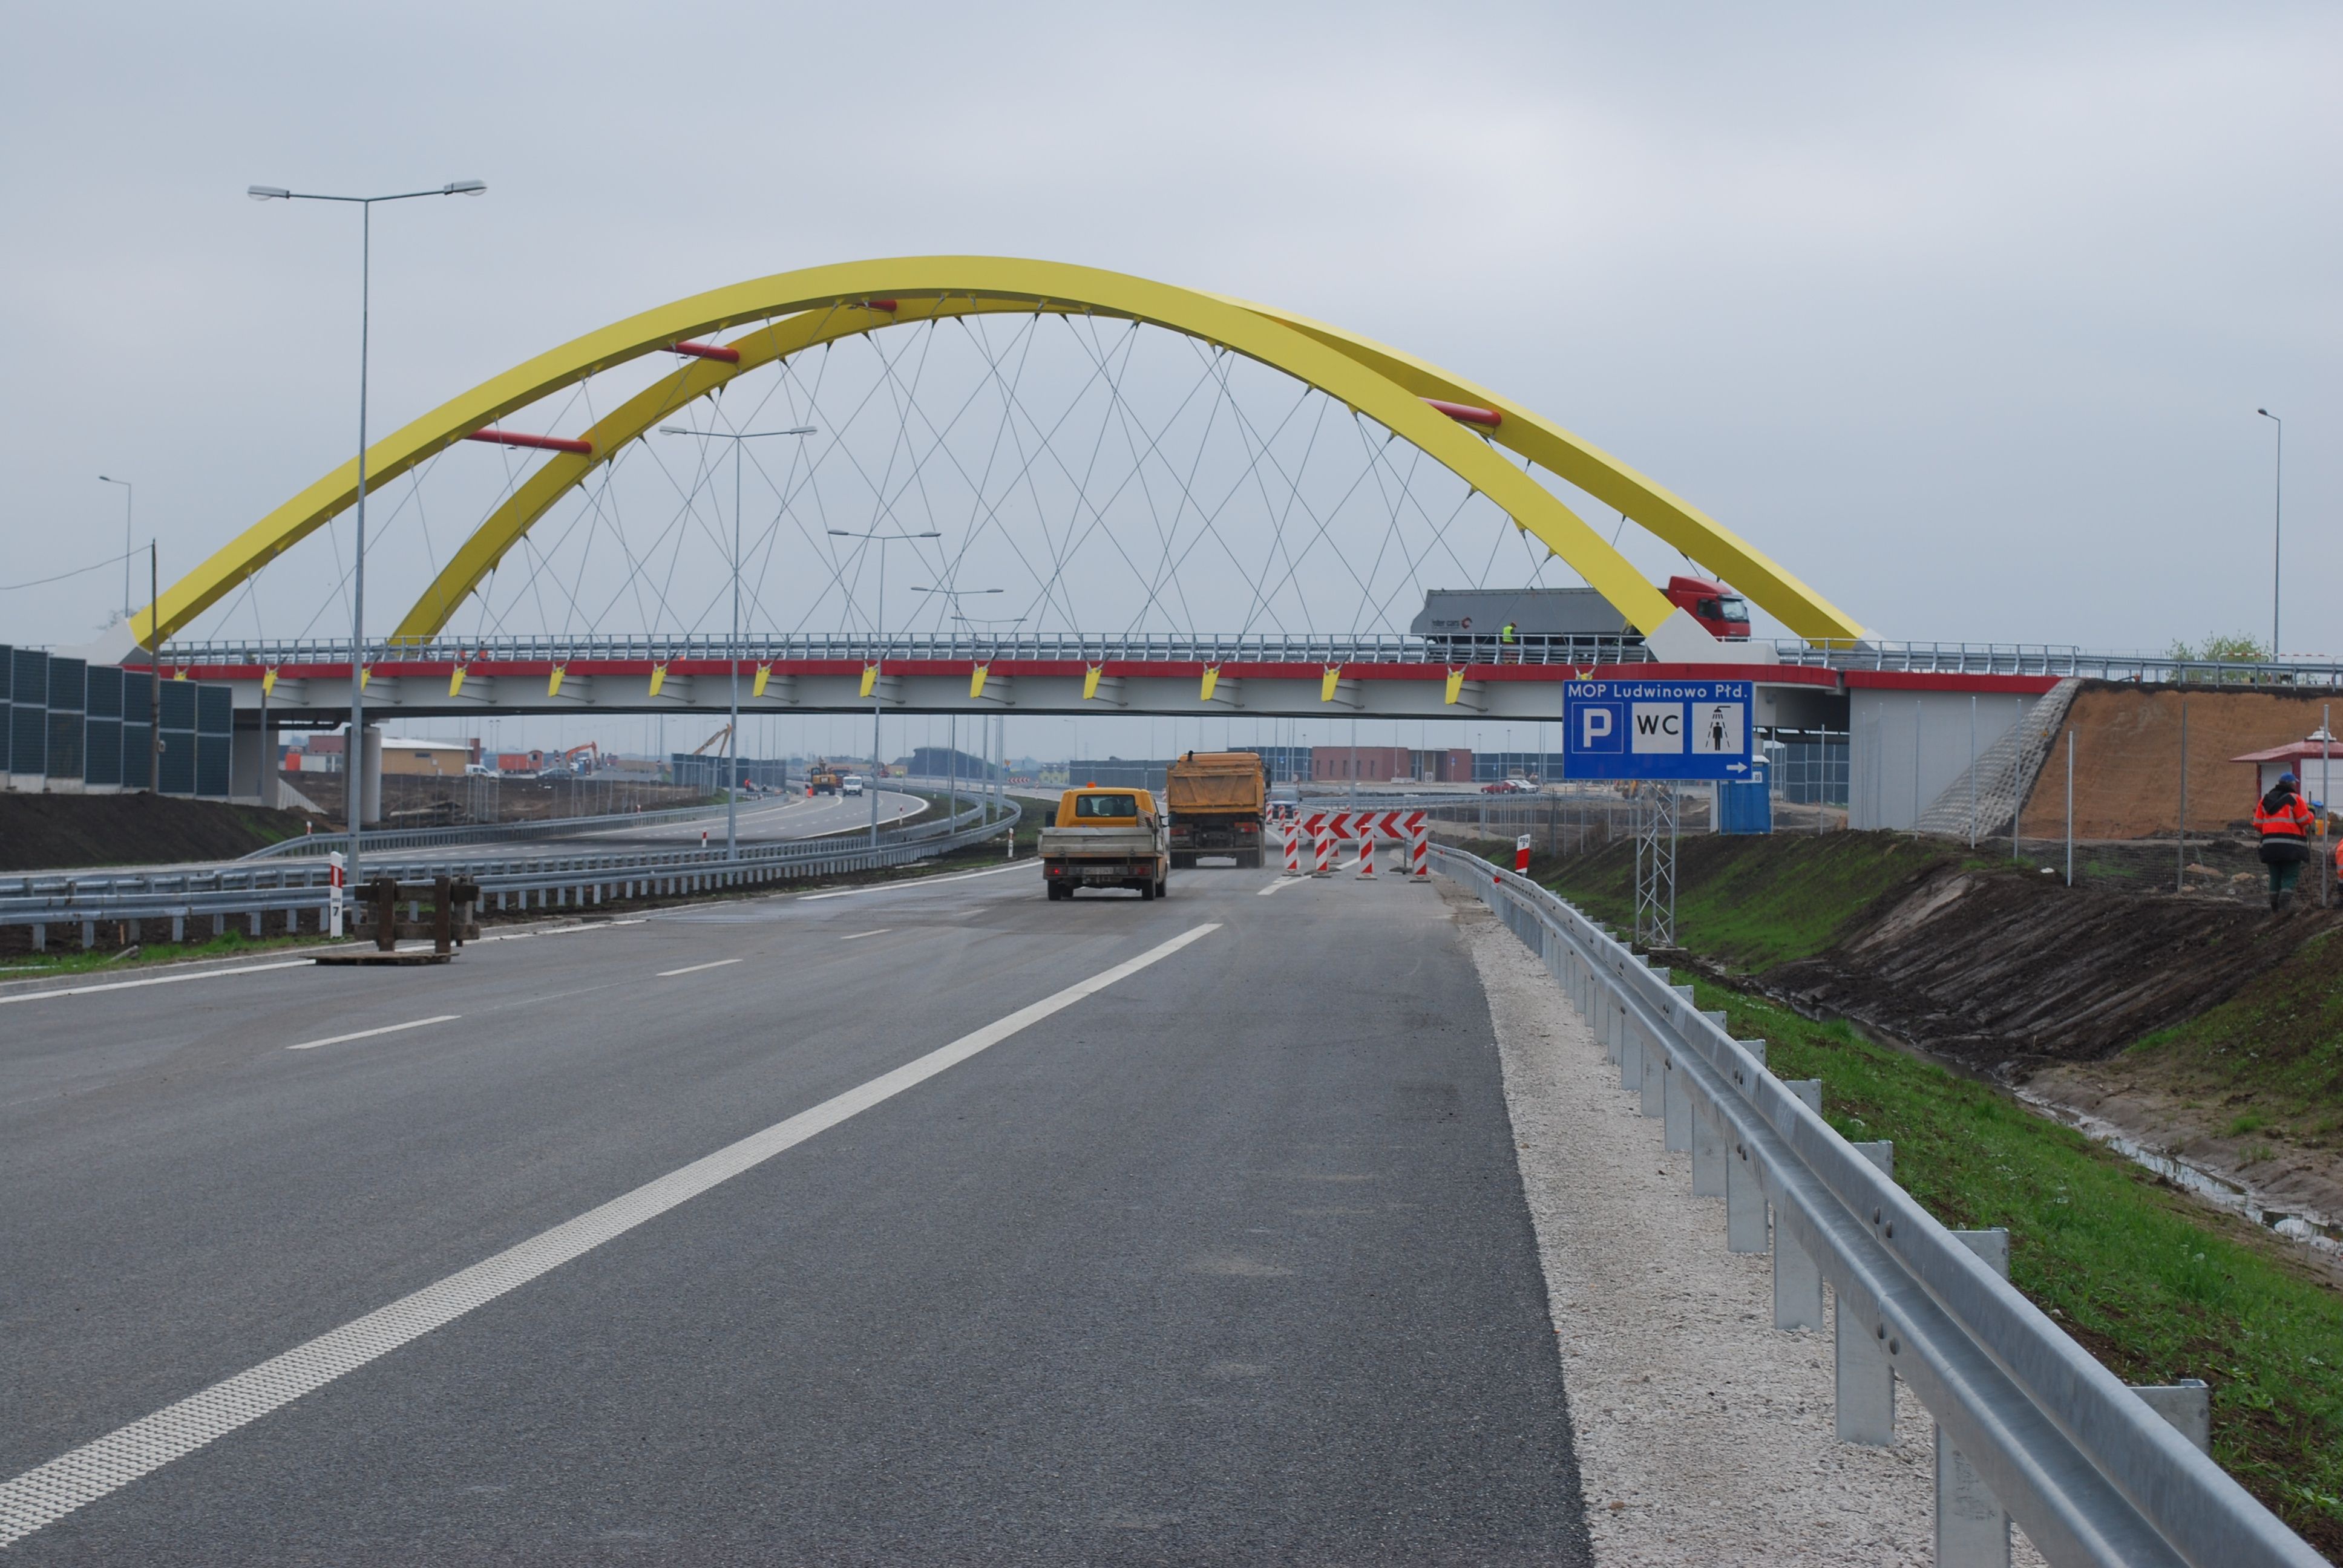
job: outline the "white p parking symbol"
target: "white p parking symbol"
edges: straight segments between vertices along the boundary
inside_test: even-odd
[[[1598,740],[1612,736],[1614,731],[1613,712],[1609,707],[1595,705],[1584,705],[1582,709],[1582,748],[1594,750]]]

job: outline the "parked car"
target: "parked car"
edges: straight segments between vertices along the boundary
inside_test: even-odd
[[[1538,793],[1538,786],[1523,779],[1504,779],[1483,785],[1481,793],[1498,794]]]

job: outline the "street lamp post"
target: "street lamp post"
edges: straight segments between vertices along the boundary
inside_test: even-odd
[[[956,817],[958,763],[957,740],[957,712],[949,715],[948,747],[948,808],[946,820],[948,824]],[[940,595],[949,601],[953,620],[965,622],[970,618],[960,613],[959,598],[1001,594],[1004,590],[997,588],[975,589],[953,589],[931,587],[914,587],[914,593]]]
[[[2269,657],[2274,660],[2279,658],[2279,612],[2282,557],[2282,503],[2283,419],[2264,408],[2258,408],[2257,413],[2271,419],[2278,426],[2274,477],[2273,574],[2273,633]]]
[[[875,850],[880,839],[878,783],[881,769],[880,730],[883,702],[883,661],[887,646],[884,628],[885,544],[940,538],[940,532],[932,530],[911,534],[829,529],[829,535],[872,540],[880,544],[878,605],[873,631],[879,645],[872,670],[873,734],[872,775],[866,787],[870,796],[870,843]]]
[[[317,200],[361,206],[361,327],[357,459],[354,529],[351,685],[351,719],[344,763],[349,833],[348,879],[353,886],[358,881],[364,769],[364,658],[363,603],[367,481],[367,404],[370,305],[370,223],[372,205],[422,196],[484,194],[488,186],[480,180],[451,181],[438,188],[366,197],[297,192],[282,187],[249,186],[246,193],[253,200]],[[154,638],[159,651],[159,628]],[[152,611],[159,618],[159,605]]]
[[[728,862],[737,860],[737,799],[739,785],[739,686],[741,511],[741,442],[769,437],[799,437],[815,433],[816,427],[799,427],[760,432],[725,432],[661,425],[659,431],[666,434],[731,440],[735,471],[735,524],[731,554],[732,621],[729,653],[730,693],[728,729],[727,834],[726,847]]]
[[[125,491],[126,509],[126,532],[124,620],[127,622],[132,613],[132,572],[131,558],[135,549],[133,542],[133,514],[135,500],[135,484],[100,474],[100,481],[123,487]]]

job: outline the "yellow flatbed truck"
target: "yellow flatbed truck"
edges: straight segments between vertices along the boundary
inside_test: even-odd
[[[1088,787],[1063,791],[1052,823],[1041,829],[1039,846],[1048,898],[1054,901],[1071,898],[1079,888],[1126,888],[1137,890],[1143,900],[1167,896],[1170,858],[1166,826],[1151,792],[1144,789]]]

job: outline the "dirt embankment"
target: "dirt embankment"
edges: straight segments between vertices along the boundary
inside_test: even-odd
[[[2036,874],[1946,866],[1926,873],[1899,894],[1881,899],[1828,951],[1767,970],[1764,986],[1805,1010],[1836,1012],[1988,1071],[2022,1070],[2029,1060],[2087,1060],[2100,1058],[2219,1002],[2335,923],[2323,912],[2306,910],[2279,919],[2242,901],[2063,887]]]
[[[144,794],[84,795],[0,792],[0,872],[233,859],[306,830],[309,819],[300,813]]]
[[[2213,834],[2249,821],[2257,789],[2255,769],[2229,759],[2302,739],[2318,729],[2324,710],[2343,707],[2331,692],[2295,695],[2265,688],[2184,687],[2091,682],[2077,694],[2065,727],[2075,731],[2075,836],[2086,840],[2172,837],[2180,816],[2183,707],[2187,715],[2187,831],[2193,836]],[[2066,740],[2062,729],[2026,800],[2021,829],[2027,839],[2056,839],[2066,835]],[[2337,784],[2343,792],[2343,760],[2338,760]]]

